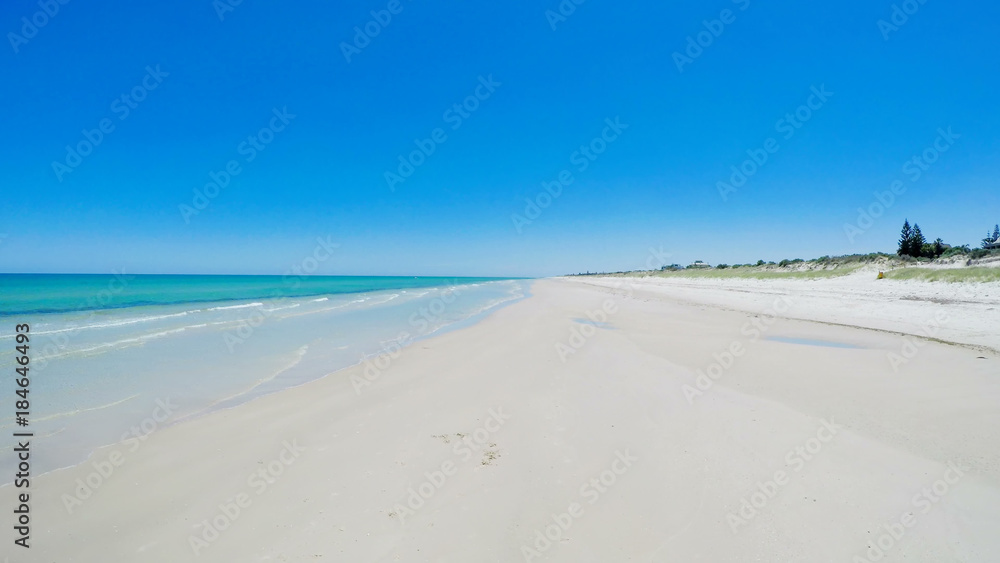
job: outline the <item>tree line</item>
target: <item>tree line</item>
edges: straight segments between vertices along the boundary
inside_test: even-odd
[[[904,222],[902,229],[897,252],[898,256],[908,256],[916,258],[922,257],[934,259],[943,256],[952,246],[945,243],[940,237],[931,242],[927,242],[918,224],[914,223],[912,228],[907,218]],[[994,226],[992,237],[988,231],[987,238],[982,239],[982,248],[986,248],[1000,237],[1000,224]],[[958,251],[970,252],[970,248],[966,245],[954,249]]]

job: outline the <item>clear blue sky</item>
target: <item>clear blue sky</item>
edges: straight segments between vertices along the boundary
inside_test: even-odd
[[[559,2],[457,4],[402,0],[390,22],[347,61],[343,49],[388,1],[276,3],[246,0],[222,16],[210,0],[175,3],[70,1],[51,17],[36,16],[38,2],[13,0],[2,9],[3,136],[0,163],[0,272],[281,273],[313,252],[317,237],[330,237],[341,246],[315,273],[390,275],[540,275],[643,267],[652,247],[671,254],[668,262],[736,262],[893,250],[903,218],[917,221],[927,237],[975,245],[1000,218],[1000,107],[997,103],[1000,5],[989,2],[929,0],[895,30],[877,24],[892,17],[892,1],[799,2],[746,0],[673,3],[586,0],[561,22],[545,14]],[[717,185],[770,137],[779,147],[741,189],[722,198]],[[843,228],[898,178],[907,189],[870,227],[850,241]],[[439,127],[446,136],[410,177],[390,188],[384,175]],[[574,179],[520,234],[512,219],[565,169]],[[232,159],[241,171],[204,208],[186,218],[182,208]],[[949,125],[958,136],[916,182],[903,170],[907,161],[931,147]],[[629,125],[584,171],[573,153],[602,134],[608,118]],[[779,122],[823,86],[832,94],[788,140]],[[679,71],[674,54],[728,8],[720,33]],[[53,170],[67,165],[67,145],[76,146],[104,121],[115,128],[69,172]],[[272,123],[281,128],[256,156],[243,142]],[[465,117],[444,113],[478,91],[484,99]],[[273,110],[287,108],[290,122],[273,121]],[[120,100],[135,88],[142,102]],[[24,30],[24,18],[45,24]],[[500,86],[479,87],[490,75]]]

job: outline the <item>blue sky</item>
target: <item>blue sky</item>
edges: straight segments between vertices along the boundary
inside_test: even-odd
[[[919,223],[927,237],[975,245],[1000,218],[1000,107],[997,103],[1000,5],[968,0],[901,3],[891,30],[894,2],[711,1],[682,3],[586,1],[579,5],[557,1],[466,6],[425,1],[300,2],[291,7],[250,0],[224,11],[210,1],[162,4],[71,1],[43,18],[39,3],[19,0],[3,5],[3,157],[0,161],[0,272],[281,273],[315,251],[317,237],[330,237],[341,246],[315,273],[386,275],[534,275],[641,268],[655,248],[670,262],[737,262],[893,250],[904,217]],[[719,185],[772,137],[777,147],[737,191],[720,195]],[[898,179],[905,188],[886,209],[850,237],[845,231]],[[425,139],[433,149],[402,183],[385,180]],[[228,166],[239,171],[210,199],[194,195]],[[788,139],[779,121],[797,111],[807,117]],[[565,170],[572,179],[553,199],[543,189]],[[85,157],[67,156],[67,145],[86,150],[103,124],[108,131]],[[912,158],[926,152],[934,161],[914,180]],[[359,38],[354,28],[367,26],[378,35]],[[832,93],[822,102],[811,96],[813,87]],[[575,152],[594,142],[593,160]],[[535,216],[525,199],[547,205]]]

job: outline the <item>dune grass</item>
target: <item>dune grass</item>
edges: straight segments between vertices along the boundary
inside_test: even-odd
[[[858,272],[860,268],[867,266],[883,271],[888,279],[931,281],[940,282],[1000,282],[1000,267],[963,266],[951,263],[945,268],[921,267],[920,263],[928,263],[927,259],[915,259],[882,253],[871,253],[830,257],[826,256],[806,261],[800,260],[783,260],[781,264],[776,263],[745,265],[738,267],[669,269],[649,271],[610,272],[579,274],[609,277],[654,277],[682,279],[690,278],[707,279],[827,279],[845,276]]]
[[[1000,282],[1000,268],[978,267],[964,267],[962,268],[934,269],[928,268],[903,268],[885,272],[886,278],[893,279],[950,282]]]
[[[854,272],[859,266],[850,266],[833,269],[823,269],[796,271],[763,269],[758,267],[751,267],[720,269],[711,268],[699,269],[688,269],[672,271],[632,272],[623,275],[633,277],[648,276],[679,279],[690,278],[739,279],[824,279],[848,275]]]

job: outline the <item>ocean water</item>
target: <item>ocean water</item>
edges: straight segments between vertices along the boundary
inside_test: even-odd
[[[450,328],[468,324],[527,294],[529,280],[480,278],[208,276],[0,275],[0,369],[5,381],[0,387],[0,435],[22,430],[15,422],[15,324],[30,323],[30,425],[26,429],[33,432],[32,469],[37,473],[83,462],[95,448],[135,437],[181,419],[240,404],[260,396],[311,381],[360,362],[373,362],[412,342]],[[14,467],[11,440],[0,441],[0,483],[10,482]],[[379,378],[372,385],[391,384],[390,378]]]

